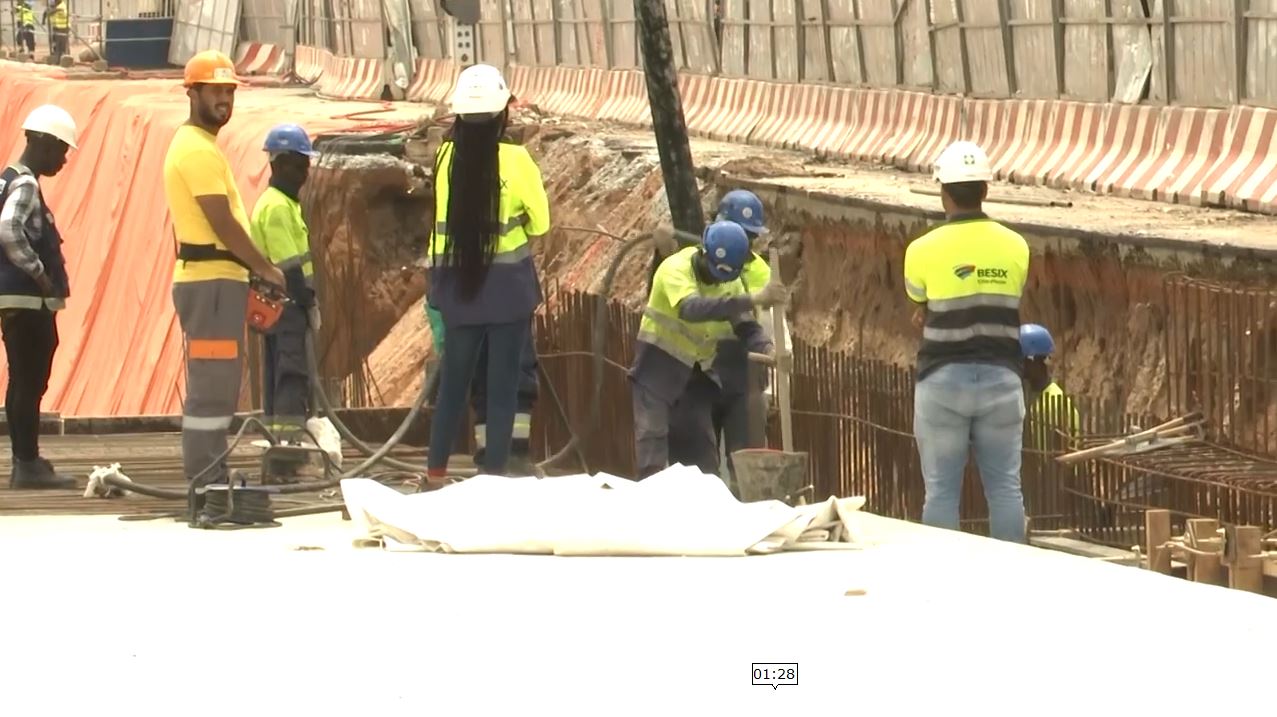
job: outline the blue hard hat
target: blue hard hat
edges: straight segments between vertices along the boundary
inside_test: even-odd
[[[1053,354],[1055,346],[1050,332],[1044,327],[1038,324],[1025,324],[1020,327],[1020,343],[1023,356],[1027,358],[1042,357]]]
[[[720,221],[730,221],[741,225],[746,231],[756,235],[768,233],[765,224],[764,208],[761,200],[752,192],[745,190],[733,190],[725,195],[721,201],[716,219]]]
[[[730,221],[718,221],[708,227],[704,233],[702,250],[707,260],[710,272],[719,281],[730,281],[738,278],[750,254],[749,239],[741,225]]]
[[[316,155],[310,137],[303,128],[295,124],[283,124],[272,128],[266,138],[264,150],[271,153],[282,152],[292,152],[311,157]]]

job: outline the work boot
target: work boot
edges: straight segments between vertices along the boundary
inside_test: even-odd
[[[56,473],[51,463],[46,459],[41,457],[30,461],[14,459],[11,473],[10,488],[16,490],[72,490],[76,488],[76,481],[73,476],[61,475]]]

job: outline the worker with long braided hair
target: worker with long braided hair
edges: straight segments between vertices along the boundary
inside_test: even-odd
[[[503,476],[509,456],[521,376],[521,361],[533,314],[543,299],[528,243],[529,237],[545,235],[550,229],[549,203],[539,169],[526,148],[504,141],[512,95],[499,69],[483,64],[471,66],[461,73],[450,102],[457,120],[439,150],[435,161],[435,225],[431,237],[429,303],[443,318],[445,343],[428,459],[428,482],[436,486],[446,479],[448,461],[460,429],[469,388],[482,347],[487,346],[486,444],[480,472]]]

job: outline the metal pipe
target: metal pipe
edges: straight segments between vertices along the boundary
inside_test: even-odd
[[[1014,205],[1048,207],[1069,208],[1073,206],[1072,201],[1065,201],[1025,198],[1014,198],[1002,196],[990,195],[985,201],[991,203]],[[936,197],[942,196],[940,190],[923,187],[911,187],[911,193]]]

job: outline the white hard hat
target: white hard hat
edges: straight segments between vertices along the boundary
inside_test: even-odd
[[[942,152],[935,165],[934,177],[940,184],[947,184],[969,182],[989,182],[994,178],[988,155],[977,145],[968,141],[959,141],[952,144]]]
[[[73,149],[77,148],[77,130],[75,122],[69,113],[60,107],[51,104],[38,107],[30,113],[22,126],[23,130],[43,133],[60,139]]]
[[[460,73],[450,101],[452,111],[459,115],[497,113],[505,109],[512,95],[500,71],[495,67],[483,64],[477,64],[467,68]]]

